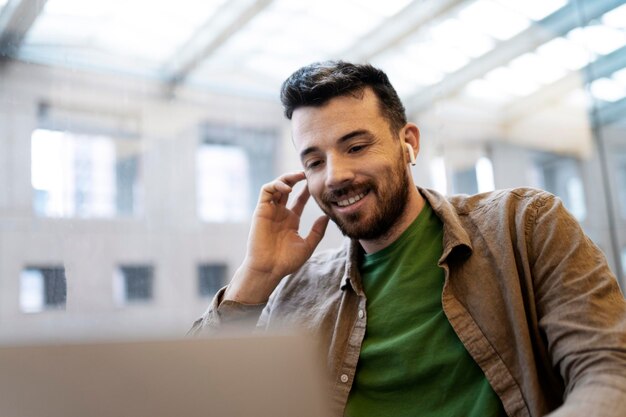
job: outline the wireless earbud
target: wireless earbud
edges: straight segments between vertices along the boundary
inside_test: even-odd
[[[409,143],[405,143],[406,146],[408,150],[410,162],[412,166],[416,165],[415,155],[414,151],[412,147]]]

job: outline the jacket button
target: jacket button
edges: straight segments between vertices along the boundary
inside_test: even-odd
[[[341,382],[343,383],[347,383],[349,379],[349,378],[347,374],[342,374],[340,377]]]

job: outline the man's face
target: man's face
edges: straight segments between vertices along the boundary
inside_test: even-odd
[[[381,115],[377,97],[369,88],[364,90],[363,97],[350,95],[334,98],[321,107],[302,107],[295,110],[292,119],[293,139],[303,165],[309,190],[320,207],[338,226],[345,235],[356,239],[371,240],[383,237],[390,231],[405,209],[410,185],[401,140],[391,133],[388,121]]]

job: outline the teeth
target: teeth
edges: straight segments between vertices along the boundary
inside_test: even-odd
[[[361,199],[365,196],[365,193],[362,193],[358,195],[345,200],[338,201],[337,203],[340,207],[344,207],[355,203]]]

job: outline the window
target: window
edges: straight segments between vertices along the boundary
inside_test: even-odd
[[[436,157],[431,160],[430,165],[430,174],[432,187],[437,191],[442,194],[447,194],[447,179],[445,162],[443,157]]]
[[[565,206],[579,222],[586,218],[586,208],[584,188],[580,172],[580,168],[578,160],[572,157],[544,153],[538,155],[535,159],[535,163],[537,167],[539,187],[554,194],[560,198]]]
[[[232,221],[243,221],[248,217],[250,202],[250,188],[249,160],[243,149],[239,147],[226,145],[210,145],[206,144],[200,147],[197,155],[199,203],[198,207],[199,217],[205,221],[223,222]]]
[[[226,284],[227,274],[227,264],[200,264],[198,267],[198,292],[201,297],[211,297],[216,294],[218,290]]]
[[[469,167],[465,169],[454,170],[452,177],[452,183],[453,193],[474,194],[478,193],[478,185],[476,171],[474,165]]]
[[[31,179],[34,195],[33,208],[37,215],[47,217],[70,217],[101,218],[136,214],[138,210],[138,170],[139,160],[138,153],[132,151],[139,146],[132,141],[115,139],[105,135],[93,135],[43,129],[36,129],[31,136]]]
[[[27,267],[22,270],[20,278],[20,308],[22,312],[29,313],[41,312],[50,309],[64,309],[66,304],[67,290],[65,271],[62,266],[48,266],[44,267]]]
[[[492,164],[490,159],[486,157],[480,157],[476,163],[475,168],[476,172],[477,188],[480,193],[492,191],[495,189],[495,184],[493,168]]]
[[[151,265],[127,265],[125,266],[120,266],[116,269],[114,277],[114,297],[116,302],[121,305],[140,302],[146,302],[153,299],[154,269]]]
[[[201,139],[196,159],[197,197],[197,211],[200,219],[207,222],[239,222],[248,220],[252,212],[261,186],[272,179],[274,175],[274,153],[277,134],[273,130],[253,129],[207,125],[201,128]]]

